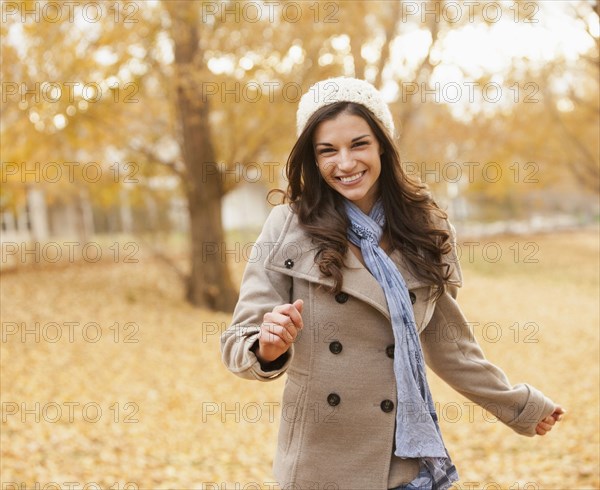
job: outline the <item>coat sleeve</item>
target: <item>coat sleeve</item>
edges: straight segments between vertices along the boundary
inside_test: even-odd
[[[534,436],[536,425],[544,418],[554,412],[555,404],[534,387],[524,383],[512,386],[502,369],[487,360],[456,300],[458,287],[462,285],[462,276],[457,259],[454,265],[456,269],[455,273],[459,280],[456,284],[448,288],[437,301],[433,314],[426,328],[421,332],[420,337],[426,362],[433,371],[454,389],[470,400],[481,406],[516,432],[526,436]],[[454,230],[450,224],[453,249],[455,246],[455,237]]]
[[[243,275],[238,301],[235,308],[230,326],[221,334],[221,349],[222,359],[227,368],[235,374],[245,379],[265,381],[276,379],[286,371],[293,357],[293,343],[287,352],[272,362],[265,364],[260,363],[253,351],[258,338],[264,314],[271,311],[277,305],[289,303],[292,284],[292,277],[267,270],[264,265],[269,254],[273,249],[282,231],[287,217],[291,211],[286,204],[274,207],[264,225],[261,233],[254,244]]]

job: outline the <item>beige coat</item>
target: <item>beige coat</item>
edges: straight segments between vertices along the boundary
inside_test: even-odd
[[[281,410],[282,414],[273,466],[274,476],[283,488],[305,489],[384,490],[412,481],[418,471],[417,460],[393,457],[397,394],[392,360],[394,339],[384,293],[378,283],[352,252],[348,252],[342,293],[335,296],[318,286],[332,281],[319,277],[318,266],[314,263],[315,247],[299,226],[297,218],[287,204],[273,208],[255,245],[243,277],[239,299],[230,326],[222,335],[222,356],[226,367],[241,378],[270,382],[287,372]],[[528,384],[511,385],[503,372],[487,360],[472,334],[456,300],[457,286],[461,286],[462,278],[455,252],[448,260],[452,267],[452,285],[437,302],[427,299],[431,288],[409,271],[398,250],[390,255],[401,272],[411,293],[416,321],[426,361],[429,367],[458,392],[483,407],[518,433],[533,437],[538,422],[554,411],[554,403]],[[277,361],[262,367],[250,347],[256,342],[263,316],[277,305],[290,303],[298,299],[304,299],[303,316],[304,327],[275,370]],[[454,229],[444,222],[451,232],[454,242]]]

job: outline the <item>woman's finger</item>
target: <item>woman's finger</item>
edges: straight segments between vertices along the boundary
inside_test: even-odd
[[[296,337],[298,333],[298,329],[288,316],[278,313],[271,313],[266,315],[265,316],[265,321],[269,323],[275,324],[280,326],[289,332],[291,336],[292,342]]]
[[[265,315],[263,319],[265,322],[277,324],[283,326],[287,324],[292,323],[290,318],[286,315],[282,313],[276,312],[270,312]]]
[[[263,324],[262,332],[264,332],[265,338],[269,343],[277,345],[281,345],[281,341],[286,347],[293,343],[294,339],[292,335],[289,331],[280,325],[272,323],[268,324]]]
[[[263,320],[266,322],[278,324],[288,329],[293,335],[295,339],[295,337],[299,328],[292,320],[291,318],[284,313],[276,312],[269,312],[264,315]]]
[[[292,304],[286,304],[277,306],[273,310],[273,314],[281,314],[289,317],[294,324],[299,329],[303,327],[303,321],[300,313],[296,307]]]
[[[557,406],[555,410],[551,415],[554,419],[554,420],[558,421],[562,420],[563,416],[566,412],[561,406]]]

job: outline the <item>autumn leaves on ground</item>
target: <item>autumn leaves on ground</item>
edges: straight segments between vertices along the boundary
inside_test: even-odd
[[[183,301],[183,291],[176,275],[164,264],[145,257],[137,263],[86,264],[60,268],[31,268],[2,276],[2,379],[1,472],[3,489],[39,488],[188,489],[236,489],[273,488],[274,479],[270,471],[275,444],[283,379],[268,383],[243,381],[227,371],[220,360],[219,334],[228,324],[230,315],[194,309]],[[485,250],[489,259],[503,254],[497,262],[483,260],[483,244],[462,247],[461,263],[466,281],[458,297],[488,358],[503,367],[512,383],[529,382],[565,407],[569,413],[548,436],[530,438],[519,436],[429,374],[446,442],[462,479],[458,488],[563,489],[599,488],[599,400],[598,233],[594,230],[566,234],[488,239],[495,244]],[[243,262],[231,265],[239,285]]]

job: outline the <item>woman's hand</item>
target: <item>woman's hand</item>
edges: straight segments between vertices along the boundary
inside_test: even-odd
[[[288,350],[290,346],[295,340],[298,334],[299,330],[303,328],[303,323],[301,315],[303,307],[303,300],[299,299],[292,304],[287,304],[276,306],[273,311],[265,314],[263,318],[263,322],[260,327],[259,342],[259,346],[254,353],[261,362],[270,362],[275,360]]]
[[[536,427],[536,433],[541,436],[545,435],[545,434],[551,430],[554,424],[562,419],[562,415],[567,412],[561,407],[556,405],[554,412],[538,423]]]

